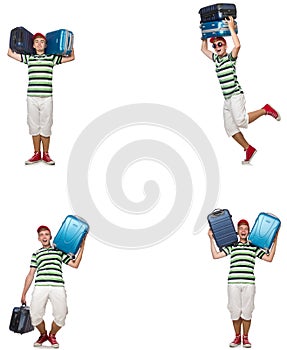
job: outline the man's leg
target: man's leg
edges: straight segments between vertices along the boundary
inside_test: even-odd
[[[45,137],[41,135],[40,137],[40,141],[39,142],[41,141],[42,142],[43,152],[43,153],[47,153],[49,152],[50,138],[51,137]]]
[[[51,334],[52,334],[56,335],[57,333],[61,328],[62,327],[58,326],[53,320],[51,327],[50,335]]]

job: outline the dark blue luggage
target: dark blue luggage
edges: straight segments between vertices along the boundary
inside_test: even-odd
[[[218,3],[216,4],[215,4],[203,7],[199,10],[199,12],[201,20],[200,22],[209,22],[223,20],[231,16],[235,19],[237,16],[237,12],[236,5],[232,3]]]
[[[205,39],[213,37],[220,37],[231,36],[231,33],[229,29],[228,25],[226,21],[215,21],[211,22],[205,22],[200,24],[201,33],[202,35],[201,39]],[[235,23],[235,32],[238,33],[238,28],[236,20]]]
[[[64,252],[74,258],[78,251],[83,239],[89,231],[89,225],[84,219],[74,215],[68,215],[64,220],[61,225],[61,226],[54,239],[53,242],[54,247]]]
[[[259,247],[263,249],[268,253],[273,243],[275,237],[281,226],[281,222],[279,218],[274,215],[270,213],[261,212],[257,217],[249,235],[248,240],[251,244]]]
[[[9,329],[14,332],[22,334],[27,333],[34,330],[34,327],[31,322],[30,312],[30,308],[24,304],[22,306],[13,308],[12,315],[10,321]]]
[[[12,29],[10,33],[9,47],[10,47],[12,51],[21,54],[32,54],[35,52],[33,46],[33,34],[23,27],[17,27],[13,29]]]
[[[207,216],[208,223],[213,233],[214,239],[219,249],[222,250],[222,248],[227,246],[236,245],[238,242],[237,232],[236,231],[232,219],[232,217],[228,209],[216,209]]]
[[[73,32],[65,29],[61,29],[54,31],[46,33],[47,45],[45,53],[48,54],[54,54],[59,55],[68,56],[71,54],[73,47],[74,37]]]

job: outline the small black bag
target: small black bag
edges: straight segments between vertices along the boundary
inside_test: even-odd
[[[24,304],[22,306],[13,308],[12,314],[9,327],[10,330],[16,333],[24,334],[34,330],[34,327],[31,322],[30,312],[30,308]]]

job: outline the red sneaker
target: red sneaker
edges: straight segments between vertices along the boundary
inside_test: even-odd
[[[241,343],[241,335],[236,335],[235,339],[228,345],[231,347],[236,347],[240,345]]]
[[[48,337],[48,339],[51,344],[53,348],[59,348],[59,345],[56,339],[56,338],[55,334],[51,334],[51,332]]]
[[[42,346],[43,343],[48,340],[48,336],[47,333],[43,333],[45,334],[41,334],[37,341],[34,343],[34,347],[38,347]]]
[[[281,119],[281,118],[278,112],[274,109],[268,104],[267,104],[261,109],[264,109],[266,113],[266,114],[271,116],[278,121],[282,120]]]
[[[28,165],[36,163],[40,161],[41,161],[41,152],[37,152],[35,151],[33,156],[29,159],[26,161],[25,162],[26,165]]]
[[[246,151],[246,157],[244,161],[242,161],[242,164],[249,164],[252,158],[255,154],[258,151],[255,148],[250,145],[249,146],[245,151]]]
[[[50,158],[49,153],[46,152],[44,153],[43,154],[42,160],[47,164],[49,165],[53,165],[56,163]]]
[[[248,339],[248,336],[246,335],[244,335],[242,341],[243,339],[243,347],[246,348],[251,348],[251,344]]]

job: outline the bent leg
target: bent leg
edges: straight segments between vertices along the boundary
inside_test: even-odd
[[[263,109],[259,109],[259,110],[251,112],[248,113],[248,122],[249,124],[253,122],[259,118],[260,117],[266,114],[266,111]]]

